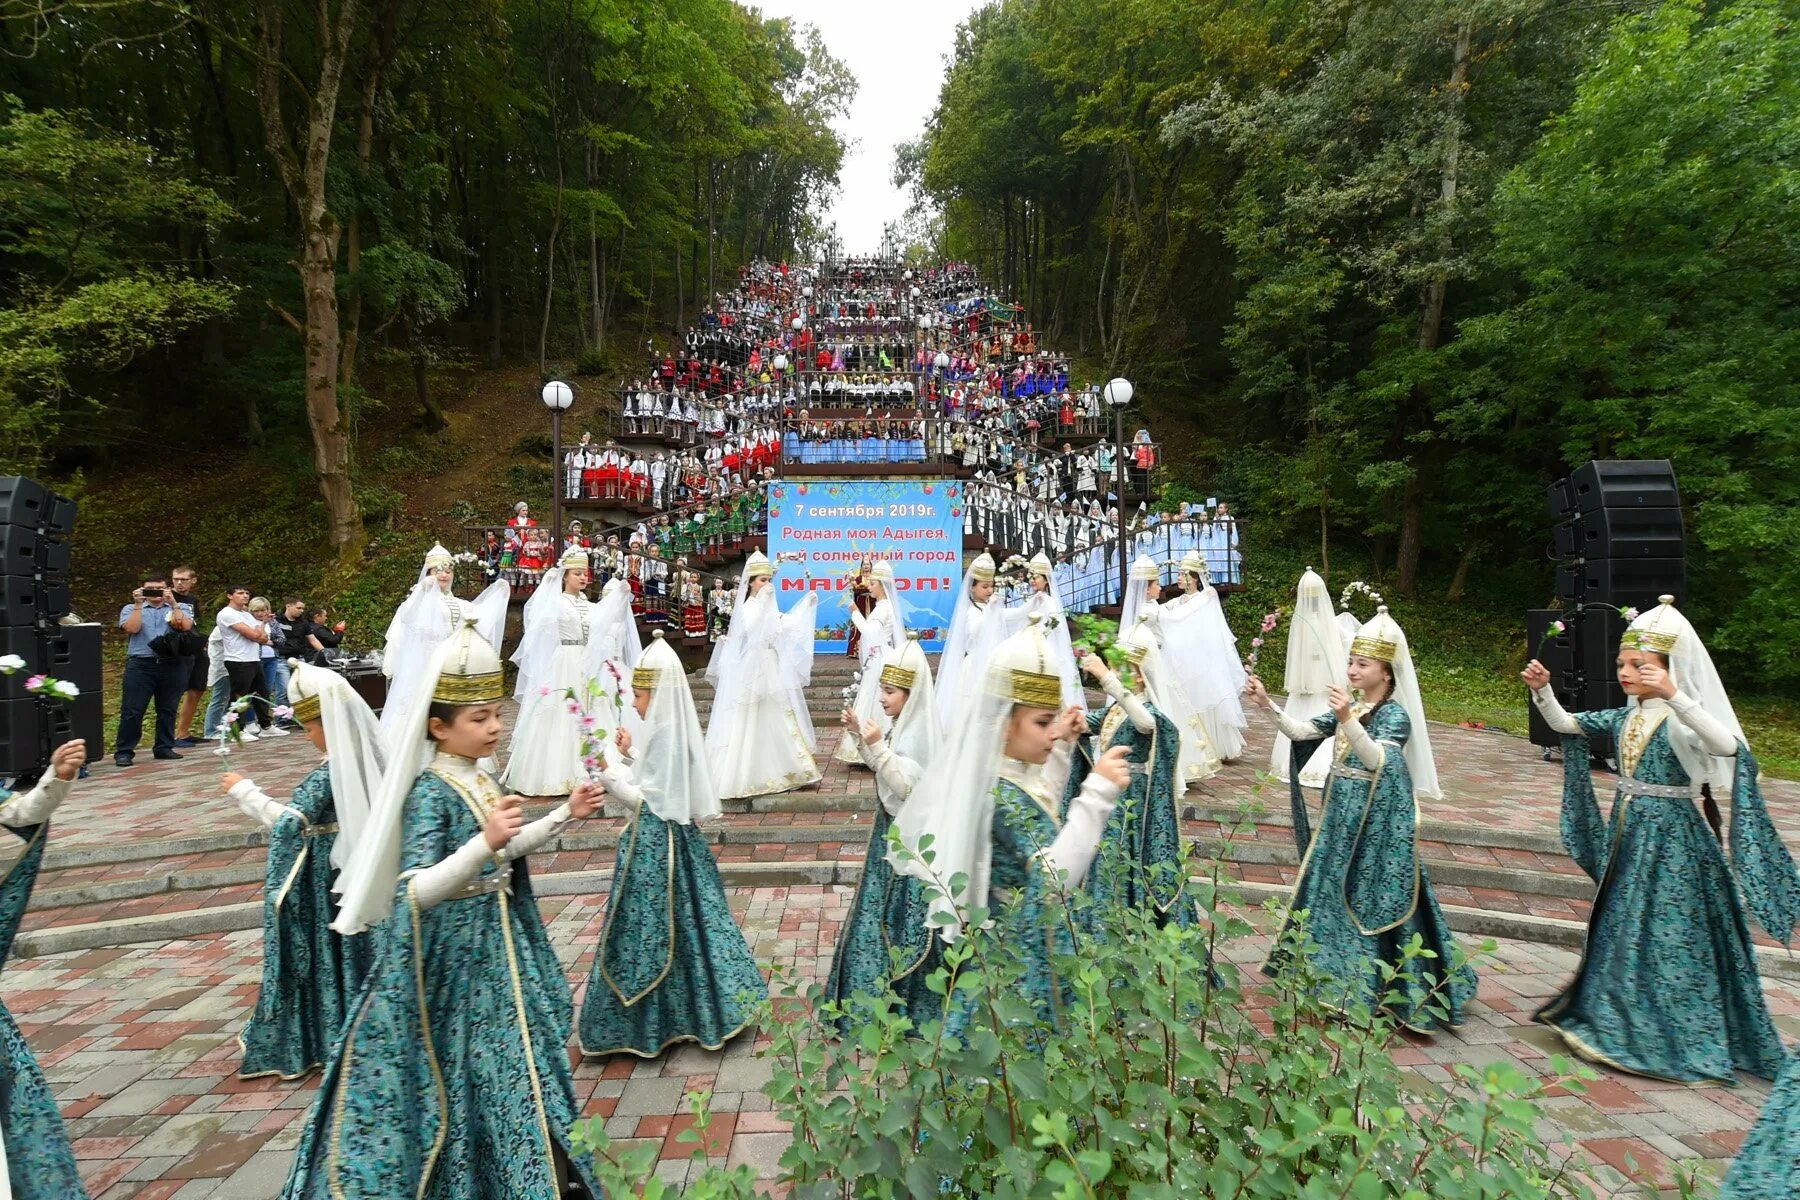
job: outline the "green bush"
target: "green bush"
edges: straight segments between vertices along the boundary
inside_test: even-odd
[[[602,348],[591,348],[581,352],[576,358],[573,370],[575,375],[592,377],[605,375],[613,370],[613,363],[610,355]]]
[[[774,1069],[766,1091],[795,1132],[777,1180],[798,1200],[964,1195],[1012,1198],[1393,1197],[1409,1200],[1524,1200],[1592,1195],[1571,1171],[1584,1164],[1540,1137],[1538,1100],[1554,1085],[1578,1088],[1593,1074],[1558,1057],[1542,1082],[1505,1066],[1459,1067],[1442,1087],[1405,1073],[1390,1056],[1401,1032],[1382,1013],[1337,1011],[1320,999],[1334,990],[1310,968],[1305,933],[1288,936],[1297,964],[1273,981],[1241,971],[1252,927],[1233,913],[1229,891],[1215,873],[1192,888],[1208,920],[1201,929],[1159,929],[1140,911],[1092,912],[1099,934],[1076,933],[1075,952],[1056,961],[1065,988],[1059,1024],[1047,1029],[1022,992],[1018,948],[978,929],[978,910],[932,986],[974,1011],[965,1041],[945,1038],[941,1021],[916,1029],[885,1000],[856,999],[851,1036],[840,1041],[826,1032],[840,1011],[781,971],[765,1017]],[[675,1195],[653,1177],[657,1147],[617,1152],[595,1122],[578,1130],[578,1141],[595,1149],[608,1194]],[[711,1199],[760,1196],[749,1171],[700,1174],[684,1194]],[[1087,904],[1079,897],[1048,920],[1069,920]],[[704,1122],[705,1097],[692,1101]]]

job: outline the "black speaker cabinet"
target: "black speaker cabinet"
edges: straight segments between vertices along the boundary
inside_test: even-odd
[[[1576,508],[1584,512],[1602,508],[1680,508],[1680,497],[1673,468],[1669,460],[1594,460],[1584,464],[1569,476]]]
[[[0,775],[9,778],[42,766],[47,750],[42,741],[43,726],[40,721],[41,707],[34,697],[0,700]]]
[[[74,683],[84,696],[90,692],[98,694],[103,690],[102,665],[102,627],[95,622],[73,625],[48,627],[39,638],[40,650],[38,670],[57,678]]]
[[[1682,559],[1685,554],[1685,539],[1680,508],[1610,506],[1582,513],[1572,522],[1577,536],[1575,555],[1590,558]]]
[[[40,711],[40,724],[48,734],[48,747],[59,746],[72,739],[79,739],[85,743],[88,763],[103,757],[105,750],[104,739],[102,694],[98,686],[91,691],[84,688],[76,700],[67,706],[47,705]]]
[[[1557,480],[1546,488],[1546,501],[1552,520],[1560,522],[1566,519],[1576,508],[1572,481],[1567,477]]]
[[[1557,596],[1572,605],[1600,602],[1642,610],[1654,605],[1662,594],[1674,595],[1679,603],[1685,594],[1686,575],[1684,559],[1623,559],[1590,559],[1557,567]]]

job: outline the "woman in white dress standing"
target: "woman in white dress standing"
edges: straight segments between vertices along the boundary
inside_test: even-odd
[[[1284,711],[1302,723],[1329,712],[1328,691],[1333,687],[1349,692],[1345,667],[1349,654],[1349,643],[1341,636],[1341,624],[1333,615],[1332,599],[1323,579],[1309,566],[1298,583],[1293,613],[1289,623],[1284,687],[1287,695]],[[1300,782],[1307,787],[1322,787],[1331,765],[1332,745],[1324,741],[1303,770]],[[1290,776],[1291,743],[1286,734],[1278,732],[1272,752],[1270,773],[1285,783]]]
[[[966,571],[950,626],[940,657],[935,698],[940,726],[947,732],[951,729],[959,689],[968,681],[983,680],[988,657],[1004,638],[1004,622],[994,617],[1000,606],[993,603],[997,565],[991,554],[984,550],[973,559]]]
[[[466,616],[475,616],[477,630],[490,645],[500,646],[510,600],[510,583],[499,577],[471,603],[453,595],[455,558],[440,544],[434,544],[426,554],[419,578],[389,624],[381,663],[389,684],[380,723],[384,743],[391,756],[395,731],[406,727],[408,710],[416,703],[429,703],[426,669],[437,646],[462,626]]]
[[[583,595],[590,571],[585,551],[571,548],[545,573],[525,607],[522,640],[511,660],[519,666],[515,694],[521,706],[502,783],[516,793],[534,796],[567,795],[586,778],[581,743],[588,698],[586,666],[592,605]]]
[[[774,564],[760,552],[752,552],[738,589],[727,634],[716,645],[706,675],[716,691],[706,737],[707,752],[721,799],[744,798],[789,790],[815,783],[822,777],[814,755],[816,743],[805,692],[811,677],[817,595],[811,592],[787,614],[778,611],[773,588]]]
[[[619,728],[631,706],[631,673],[642,654],[642,642],[631,608],[631,589],[623,578],[613,578],[603,587],[600,600],[592,607],[583,675],[589,683],[587,713],[609,737]]]
[[[1222,760],[1229,763],[1242,755],[1247,722],[1240,697],[1248,677],[1237,652],[1236,641],[1224,617],[1217,592],[1211,584],[1201,554],[1190,549],[1179,564],[1181,594],[1159,605],[1158,625],[1166,661],[1175,666],[1211,742]]]
[[[860,681],[852,706],[860,724],[872,722],[885,734],[892,725],[880,705],[879,677],[883,666],[894,658],[907,641],[907,625],[891,561],[877,560],[870,569],[870,582],[877,599],[871,611],[865,616],[851,604],[850,616],[860,635],[859,652]],[[853,737],[840,737],[835,756],[842,763],[862,763],[858,740]]]
[[[1050,654],[1053,671],[1063,682],[1064,707],[1084,707],[1085,703],[1068,627],[1066,609],[1054,581],[1054,567],[1047,555],[1040,551],[1027,564],[1027,581],[1029,593],[1023,603],[1005,608],[1006,636],[1024,628],[1031,616],[1039,616],[1042,635]]]

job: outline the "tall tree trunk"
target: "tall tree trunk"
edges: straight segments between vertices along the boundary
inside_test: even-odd
[[[304,322],[283,314],[303,335],[306,409],[331,543],[344,558],[359,552],[366,538],[356,510],[350,476],[351,444],[339,404],[338,381],[340,346],[336,285],[340,227],[327,205],[326,180],[342,80],[362,0],[341,0],[334,19],[323,1],[317,10],[322,24],[312,39],[318,50],[318,79],[312,89],[300,147],[295,146],[282,113],[284,7],[279,0],[257,0],[261,54],[257,62],[257,98],[266,144],[299,215],[303,237],[300,276],[305,299]]]
[[[1396,563],[1396,590],[1401,596],[1410,597],[1416,595],[1422,542],[1422,532],[1425,503],[1425,487],[1420,475],[1416,470],[1409,480],[1404,491]]]
[[[546,374],[548,334],[552,310],[557,242],[562,222],[564,180],[559,148],[558,155],[558,178],[552,214],[552,223],[544,255],[545,287],[538,345],[538,356],[540,376]]]
[[[597,233],[597,224],[592,204],[588,216],[588,241],[591,338],[592,345],[604,353],[605,341],[605,324],[602,307],[602,289],[603,263]],[[591,190],[595,182],[595,158],[598,151],[590,145],[587,156],[586,183]]]
[[[396,30],[400,5],[390,4],[383,8],[375,32],[375,47],[361,83],[356,153],[358,177],[366,180],[372,156],[376,109],[384,70],[395,50]],[[345,265],[351,284],[342,321],[342,350],[340,366],[340,386],[346,389],[353,385],[358,361],[358,349],[363,301],[359,273],[364,231],[361,207],[359,203],[352,209],[346,230]]]
[[[414,313],[409,310],[406,326],[408,335],[409,355],[412,368],[416,393],[426,425],[433,431],[444,429],[449,425],[447,416],[435,398],[431,388],[429,376],[430,356]]]
[[[1471,569],[1478,557],[1480,550],[1479,543],[1473,539],[1467,539],[1464,548],[1446,595],[1446,600],[1452,603],[1460,603],[1464,598]]]

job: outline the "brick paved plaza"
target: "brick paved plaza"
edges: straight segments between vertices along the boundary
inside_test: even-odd
[[[237,1035],[254,999],[260,967],[260,886],[263,852],[235,805],[217,792],[218,758],[196,750],[184,762],[96,768],[58,817],[34,905],[0,987],[57,1092],[90,1191],[97,1200],[273,1197],[283,1180],[314,1084],[236,1080]],[[1503,1061],[1542,1075],[1557,1039],[1528,1016],[1573,970],[1590,886],[1555,845],[1561,770],[1519,739],[1440,727],[1433,731],[1448,798],[1424,806],[1431,869],[1459,931],[1502,937],[1464,1028],[1398,1049],[1399,1061],[1427,1081],[1447,1078],[1451,1064]],[[712,831],[734,907],[760,960],[789,964],[809,980],[826,970],[863,850],[873,789],[867,773],[832,764],[821,787],[727,814]],[[717,1053],[682,1048],[661,1058],[577,1064],[577,1099],[616,1136],[658,1142],[669,1179],[686,1175],[688,1146],[676,1143],[690,1089],[714,1093],[713,1162],[746,1162],[771,1175],[787,1138],[759,1087],[767,1075],[748,1037]],[[1554,1132],[1582,1145],[1603,1185],[1623,1185],[1629,1158],[1636,1178],[1667,1186],[1672,1161],[1692,1158],[1721,1171],[1754,1118],[1768,1087],[1749,1080],[1736,1089],[1674,1086],[1607,1072],[1583,1095],[1556,1095],[1545,1107]],[[618,819],[593,820],[534,861],[543,911],[579,998],[601,921]],[[1273,812],[1247,823],[1227,849],[1252,905],[1292,878],[1292,840]],[[1190,835],[1212,846],[1252,788],[1252,765],[1266,762],[1268,729],[1259,723],[1246,761],[1188,795]],[[230,762],[278,795],[316,761],[299,737],[246,746]],[[1765,949],[1767,993],[1784,1037],[1800,1038],[1800,971],[1786,950]],[[1772,784],[1769,805],[1790,839],[1800,833],[1800,787]],[[1265,939],[1244,942],[1233,957],[1258,962]],[[1271,788],[1257,798],[1271,809],[1285,808],[1285,797]]]

